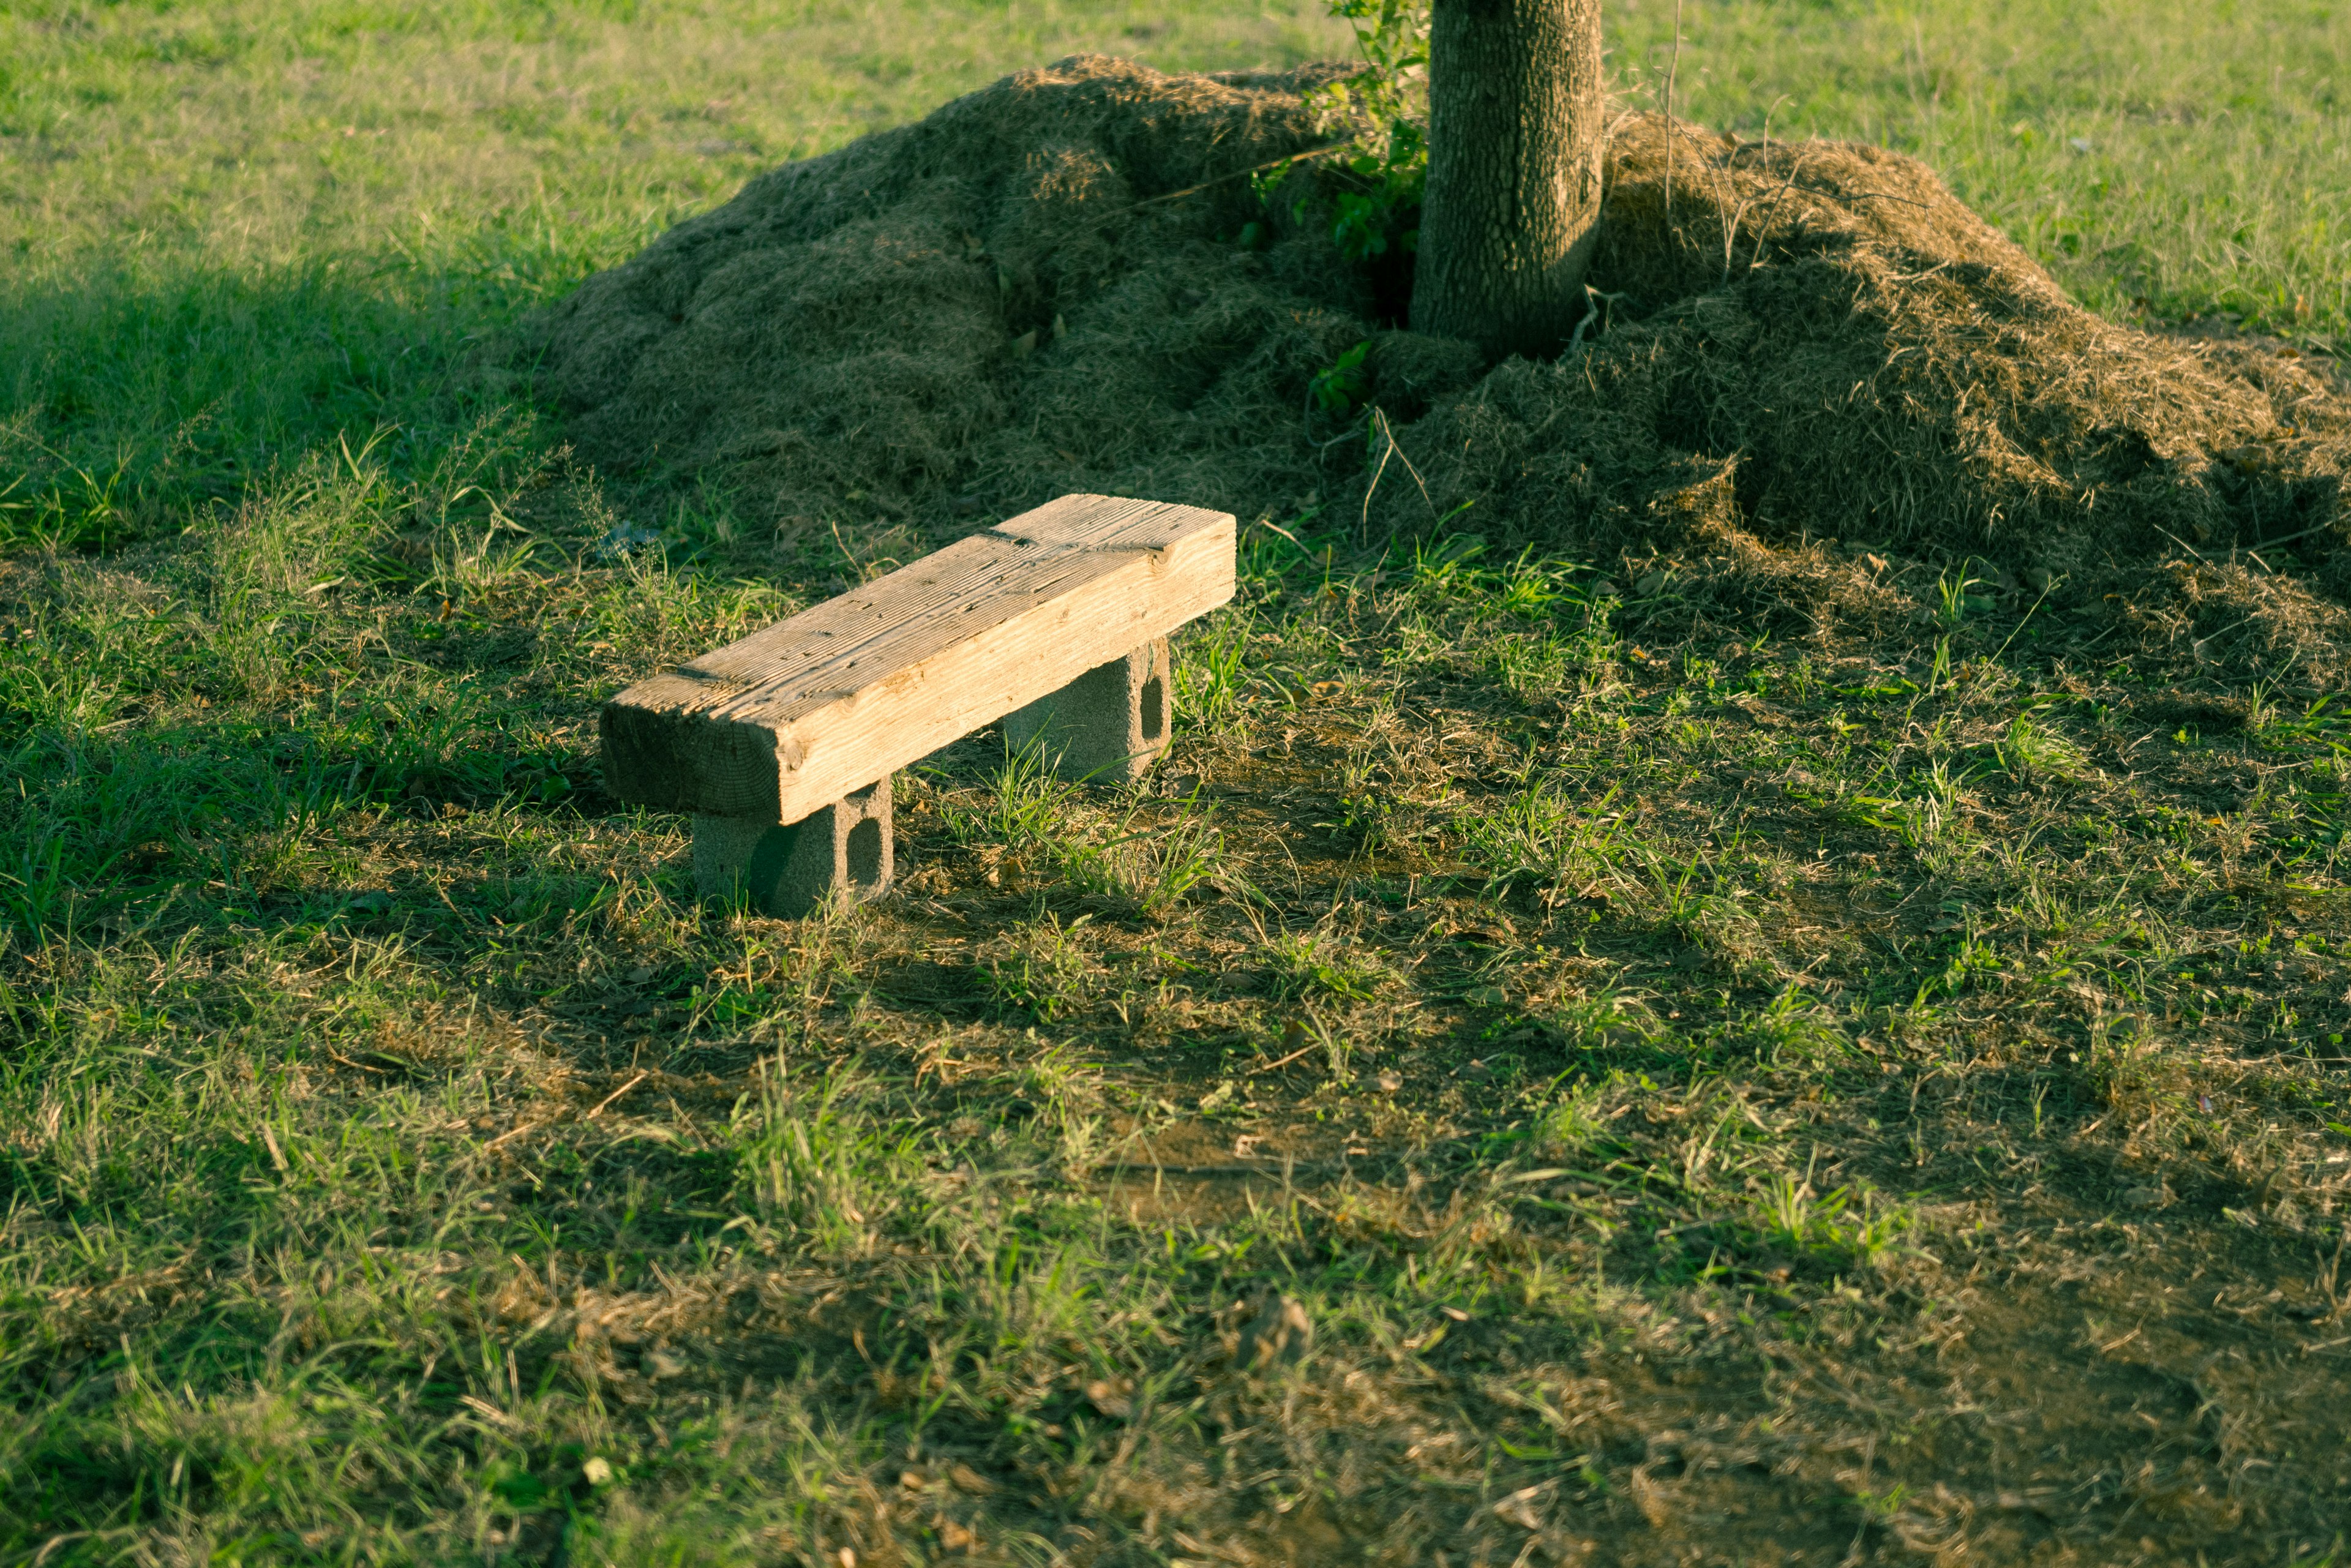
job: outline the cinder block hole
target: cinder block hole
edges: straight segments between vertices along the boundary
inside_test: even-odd
[[[853,884],[869,887],[877,884],[882,879],[883,845],[881,824],[873,818],[866,818],[854,824],[848,833],[846,844],[847,876]]]
[[[1165,687],[1160,675],[1155,672],[1144,684],[1140,695],[1142,738],[1147,743],[1156,745],[1165,734],[1166,723],[1165,705]]]

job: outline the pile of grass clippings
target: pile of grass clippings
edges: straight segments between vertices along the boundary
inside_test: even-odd
[[[1481,366],[1470,348],[1400,327],[1409,276],[1343,258],[1324,215],[1344,172],[1309,154],[1345,136],[1312,91],[1338,70],[1188,78],[1088,56],[1008,78],[910,125],[771,173],[581,289],[536,329],[582,454],[611,469],[725,476],[743,510],[795,532],[852,513],[898,521],[932,542],[1072,489],[1168,497],[1256,515],[1322,509],[1350,517],[1364,542],[1444,528],[1671,575],[1680,591],[1662,614],[1687,632],[1754,626],[1881,635],[1933,621],[1935,575],[2043,612],[2161,662],[2335,687],[2351,670],[2339,548],[2350,525],[2351,401],[2337,380],[2284,349],[2154,335],[2113,325],[2071,303],[2047,275],[1913,160],[1855,143],[1752,143],[1636,114],[1615,124],[1591,329],[1557,362]],[[1316,395],[1317,378],[1368,343],[1344,410]]]

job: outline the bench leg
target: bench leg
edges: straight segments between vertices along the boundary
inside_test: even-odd
[[[1008,716],[1002,723],[1008,751],[1016,754],[1039,747],[1064,778],[1115,784],[1138,779],[1167,745],[1172,719],[1172,671],[1167,640],[1160,637],[1089,672],[1064,687]]]
[[[852,904],[876,898],[889,887],[893,871],[892,779],[884,779],[792,824],[772,824],[746,819],[698,814],[694,818],[693,857],[697,894],[709,899],[747,895],[753,908],[779,918],[805,917],[836,892]]]

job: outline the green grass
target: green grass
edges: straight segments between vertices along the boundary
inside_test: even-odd
[[[472,358],[475,343],[758,170],[909,116],[1001,70],[1088,46],[1189,66],[1291,61],[1338,37],[1312,12],[969,5],[16,5],[0,14],[0,1562],[911,1563],[1916,1561],[2340,1562],[2351,1368],[2344,717],[2314,694],[2158,689],[2076,629],[1906,562],[1892,570],[1933,623],[1914,641],[1825,648],[1764,622],[1688,634],[1674,574],[1487,553],[1467,538],[1353,563],[1311,517],[1245,534],[1243,596],[1179,645],[1176,750],[1137,790],[1068,790],[977,738],[900,780],[901,898],[790,925],[695,904],[680,820],[622,809],[596,780],[594,705],[622,684],[843,586],[842,553],[750,575],[722,505],[648,515],[561,452],[561,428]],[[1924,152],[2095,305],[2335,340],[2344,331],[2343,22],[2314,6],[2056,11],[1692,4],[1679,69],[1684,112],[1778,135],[1868,133]],[[1659,68],[1666,6],[1614,16],[1620,70]],[[1315,1327],[1302,1355],[1259,1354],[1266,1303],[1290,1298]],[[668,541],[616,556],[618,521]]]
[[[2329,4],[2086,0],[2080,4],[1992,4],[1973,0],[1879,6],[1838,0],[1771,5],[1697,2],[1684,7],[1676,112],[1757,137],[1850,136],[1920,156],[2087,305],[2117,319],[2153,323],[2204,320],[2337,351],[2351,330],[2351,12]],[[1651,4],[1615,11],[1613,64],[1644,103],[1658,102],[1672,54],[1672,5]]]
[[[1331,50],[1344,33],[1303,0],[1267,6],[965,3],[899,10],[849,4],[301,4],[11,5],[0,14],[0,413],[21,438],[9,456],[80,497],[67,464],[111,480],[131,527],[162,528],[189,502],[234,497],[256,476],[347,429],[400,426],[387,458],[403,476],[429,464],[472,415],[506,400],[463,370],[471,342],[633,252],[680,217],[716,204],[753,173],[910,118],[1004,73],[1087,47],[1125,53],[1169,68],[1288,64]]]

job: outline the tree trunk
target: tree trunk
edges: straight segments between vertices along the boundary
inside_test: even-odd
[[[1532,358],[1557,352],[1586,309],[1582,287],[1600,204],[1603,123],[1599,0],[1435,0],[1429,49],[1429,163],[1417,249],[1410,324],[1417,331],[1469,340],[1496,360],[1515,352]]]

